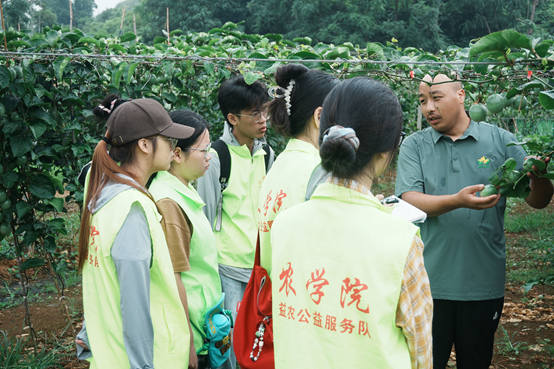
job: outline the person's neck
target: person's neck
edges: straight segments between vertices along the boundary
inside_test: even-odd
[[[240,146],[246,145],[251,153],[252,153],[253,149],[254,140],[255,139],[246,137],[240,134],[240,132],[233,130],[231,132],[238,142]]]
[[[308,143],[312,145],[317,149],[319,150],[319,130],[317,129],[311,129],[308,131],[303,132],[295,137],[293,137],[297,139]]]
[[[178,175],[173,169],[174,168],[170,168],[168,171],[170,174],[174,176],[186,186],[188,187],[189,185],[189,180],[183,177]]]
[[[153,173],[153,172],[149,171],[145,171],[143,167],[139,165],[135,165],[131,164],[129,165],[122,165],[122,169],[123,169],[133,175],[136,180],[142,187],[146,187],[146,184],[148,180]]]
[[[461,137],[462,137],[465,132],[468,128],[471,122],[471,118],[467,116],[467,114],[463,110],[458,117],[456,124],[454,125],[452,129],[446,132],[440,132],[443,134],[449,137],[454,141],[455,141]]]

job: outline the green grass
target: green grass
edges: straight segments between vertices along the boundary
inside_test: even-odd
[[[30,339],[25,339],[13,337],[8,337],[6,333],[0,330],[0,369],[9,368],[13,369],[20,368],[31,368],[35,369],[50,368],[62,368],[61,363],[67,355],[62,355],[62,351],[67,351],[68,347],[55,342],[44,345],[35,352],[34,350],[29,348],[31,345]]]
[[[548,209],[534,210],[525,209],[526,205],[522,199],[509,200],[505,221],[505,228],[508,233],[506,250],[507,258],[507,281],[513,283],[524,283],[534,279],[543,279],[554,274],[554,213]]]

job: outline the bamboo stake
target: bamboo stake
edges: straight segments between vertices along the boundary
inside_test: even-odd
[[[122,31],[124,20],[126,8],[125,6],[122,12],[122,15],[120,27],[119,36],[123,35],[122,34]]]
[[[136,36],[136,40],[138,43],[138,37],[136,29],[136,17],[134,13],[133,15],[133,24],[134,32]]]
[[[167,33],[168,45],[170,44],[170,40],[169,27],[169,8],[166,8],[167,12],[167,21],[166,19]]]
[[[4,20],[2,4],[1,0],[0,1],[0,14],[2,22],[2,29],[4,36],[5,49],[8,50],[7,45],[7,41],[5,31]]]
[[[21,31],[20,28],[20,24],[18,21],[18,31],[20,32]]]
[[[69,0],[70,16],[70,30],[72,30],[73,26],[73,13],[71,0]]]

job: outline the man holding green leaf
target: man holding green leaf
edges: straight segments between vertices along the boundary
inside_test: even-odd
[[[396,195],[427,213],[429,218],[421,227],[421,235],[426,246],[424,252],[425,266],[429,276],[434,303],[433,332],[433,350],[434,368],[445,369],[454,343],[458,369],[486,369],[490,366],[495,333],[503,308],[505,281],[505,254],[504,217],[506,198],[496,194],[485,197],[477,196],[492,175],[510,158],[514,158],[520,169],[527,155],[521,146],[506,146],[517,141],[514,135],[496,126],[472,121],[464,110],[465,92],[461,83],[440,73],[434,79],[427,75],[419,87],[419,98],[422,112],[431,127],[416,133],[406,139],[400,149],[396,185]],[[543,208],[548,205],[554,191],[551,181],[529,172],[530,184],[525,180],[512,184],[512,188],[504,191],[507,195],[522,197],[534,208]],[[503,172],[516,170],[510,166]]]

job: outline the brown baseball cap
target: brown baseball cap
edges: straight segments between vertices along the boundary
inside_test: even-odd
[[[195,130],[191,127],[179,124],[173,122],[168,113],[160,103],[152,99],[145,98],[143,99],[130,100],[117,107],[109,117],[105,126],[109,130],[111,139],[111,145],[116,146],[122,145],[143,138],[158,135],[162,135],[170,138],[181,139],[185,139],[193,135]]]

